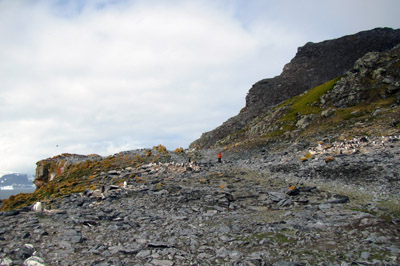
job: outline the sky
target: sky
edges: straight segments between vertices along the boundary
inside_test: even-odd
[[[198,1],[112,0],[0,0],[0,173],[14,172],[34,174],[37,161],[63,153],[110,155],[121,151],[152,147],[161,143],[171,150],[180,147],[186,148],[204,132],[212,130],[240,111],[245,105],[245,96],[253,84],[259,80],[279,75],[284,67],[295,55],[298,48],[308,42],[318,42],[378,27],[400,28],[400,0],[292,0],[204,0]]]

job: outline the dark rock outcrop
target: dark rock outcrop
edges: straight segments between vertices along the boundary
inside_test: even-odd
[[[366,31],[332,40],[329,40],[318,43],[308,43],[302,47],[298,48],[296,56],[285,66],[281,75],[276,77],[262,80],[254,84],[246,97],[246,105],[237,116],[231,118],[215,129],[205,133],[197,140],[192,143],[191,146],[209,147],[216,144],[220,140],[244,128],[249,121],[268,110],[273,106],[283,101],[334,78],[342,75],[351,68],[358,59],[367,53],[375,51],[377,52],[389,50],[400,43],[400,30],[395,30],[388,28],[378,28],[372,30]]]
[[[221,145],[233,145],[254,142],[264,143],[279,140],[286,139],[292,142],[307,138],[311,140],[322,139],[326,137],[335,138],[341,136],[367,135],[371,136],[390,135],[395,135],[399,132],[398,128],[400,109],[400,44],[392,49],[384,52],[371,52],[358,59],[352,68],[342,76],[307,91],[279,105],[275,106],[269,111],[248,122],[245,129],[236,134],[232,134],[218,142]]]
[[[34,183],[38,189],[39,188],[45,185],[50,181],[56,176],[62,173],[69,167],[74,164],[85,161],[90,160],[98,160],[102,158],[101,156],[93,154],[88,156],[84,155],[70,154],[66,153],[50,158],[39,161],[37,165]]]
[[[323,95],[321,101],[324,105],[329,102],[336,108],[344,108],[356,105],[363,101],[372,102],[381,99],[387,99],[394,96],[399,104],[400,100],[400,76],[399,72],[400,66],[400,44],[387,52],[377,53],[379,52],[371,52],[357,60],[352,69],[340,80],[339,80],[334,89]]]

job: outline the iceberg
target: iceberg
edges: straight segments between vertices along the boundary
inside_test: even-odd
[[[2,186],[1,185],[0,190],[14,190],[14,189],[13,185],[9,185],[7,186]]]

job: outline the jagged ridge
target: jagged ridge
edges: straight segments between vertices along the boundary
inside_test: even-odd
[[[354,65],[355,61],[367,53],[373,51],[384,51],[392,48],[400,43],[400,30],[395,30],[387,28],[378,28],[368,31],[366,31],[332,40],[325,41],[320,43],[308,43],[304,46],[299,48],[295,57],[284,68],[282,74],[274,78],[266,79],[260,81],[253,85],[246,98],[246,105],[237,116],[231,118],[215,129],[209,132],[203,133],[200,139],[194,141],[190,146],[192,147],[199,146],[203,148],[217,145],[219,141],[227,137],[233,133],[245,129],[249,122],[268,111],[275,105],[294,96],[330,80],[342,75]]]
[[[341,136],[350,137],[360,135],[394,135],[399,133],[400,95],[400,45],[386,52],[372,52],[357,60],[353,68],[342,77],[336,78],[288,100],[274,107],[269,111],[249,122],[247,127],[231,134],[216,143],[220,145],[236,146],[240,144],[263,143],[274,140],[287,139],[298,140],[302,138],[323,138],[329,136],[333,138]]]

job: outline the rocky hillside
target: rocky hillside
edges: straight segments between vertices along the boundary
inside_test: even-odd
[[[237,146],[248,146],[286,139],[293,141],[303,139],[351,137],[365,135],[371,136],[392,135],[400,134],[400,45],[385,52],[371,52],[357,60],[353,67],[342,76],[334,79],[294,97],[273,107],[265,113],[248,122],[246,126],[238,131],[230,133],[227,137],[221,139],[215,144],[228,147]]]
[[[86,155],[68,154],[62,154],[51,158],[45,159],[37,162],[37,164],[34,183],[37,189],[39,189],[45,186],[56,177],[60,176],[64,172],[72,171],[72,166],[75,166],[86,161],[95,162],[101,160],[101,156],[96,155],[92,155],[84,156]]]
[[[254,117],[239,127],[230,127],[226,135],[214,136],[186,150],[180,148],[170,152],[160,145],[147,149],[120,152],[110,156],[62,154],[38,162],[35,181],[37,188],[34,193],[13,196],[1,203],[0,220],[0,265],[86,265],[95,266],[148,265],[170,266],[177,265],[272,265],[276,266],[321,265],[399,265],[400,261],[400,106],[400,46],[380,48],[385,51],[367,53],[352,62],[345,71],[333,70],[313,83],[310,78],[308,87],[289,99],[272,101],[266,108],[252,104],[240,113]],[[258,93],[255,87],[280,80],[286,87],[283,77],[289,73],[313,68],[306,63],[312,57],[323,58],[327,53],[315,54],[319,48],[354,39],[357,45],[359,39],[376,43],[384,34],[389,41],[399,32],[387,29],[378,29],[319,44],[307,44],[285,69],[281,76],[255,85],[247,99]],[[217,163],[217,152],[223,152],[222,163]],[[302,53],[305,61],[299,60]],[[203,148],[213,144],[214,148]]]
[[[373,30],[361,32],[356,34],[342,37],[338,39],[330,40],[319,43],[309,43],[299,48],[295,57],[284,68],[282,74],[276,77],[262,80],[253,85],[246,98],[246,105],[237,116],[231,118],[225,122],[219,127],[209,132],[203,133],[200,139],[193,142],[191,146],[209,147],[218,145],[221,140],[241,130],[245,130],[249,122],[258,117],[263,115],[270,110],[273,106],[312,88],[333,79],[344,75],[354,64],[357,60],[368,52],[375,51],[384,51],[392,48],[400,43],[400,30],[396,30],[385,28],[378,28]]]
[[[146,163],[163,162],[169,161],[177,154],[181,154],[183,149],[177,149],[176,153],[170,155],[162,144],[149,149],[146,149],[122,152],[105,157],[97,155],[91,155],[63,154],[42,160],[37,162],[36,175],[34,181],[36,188],[35,193],[22,193],[11,197],[3,202],[2,206],[2,210],[6,210],[24,207],[34,203],[40,200],[46,200],[50,198],[58,198],[69,194],[82,192],[88,189],[94,189],[102,187],[106,184],[111,185],[120,185],[125,181],[134,175],[127,175],[119,178],[107,176],[106,173],[110,171],[119,171],[127,167],[131,167],[135,168]]]
[[[162,162],[155,163],[131,160],[135,156],[148,155],[148,151],[131,151],[112,156],[106,160],[115,164],[106,171],[105,164],[94,164],[91,175],[71,172],[70,181],[65,180],[68,170],[37,191],[42,191],[54,182],[56,188],[32,210],[31,206],[0,212],[0,265],[89,265],[93,266],[146,265],[348,265],[398,265],[400,261],[400,228],[399,181],[400,139],[394,136],[381,138],[356,138],[333,142],[295,143],[289,146],[271,143],[263,148],[234,152],[224,151],[223,163],[217,163],[215,150],[198,150],[184,153],[163,151]],[[87,165],[79,171],[90,169],[91,161],[86,161]],[[64,182],[69,182],[71,189],[65,192]],[[189,157],[196,157],[197,163],[188,162]],[[93,186],[88,186],[87,179],[93,180]]]

